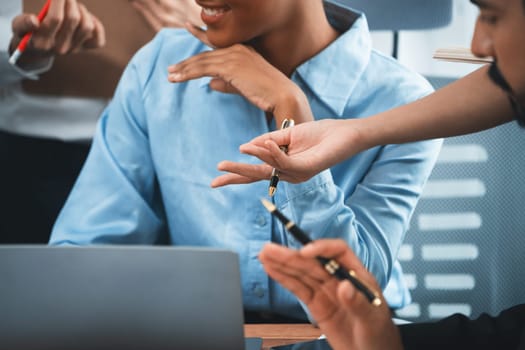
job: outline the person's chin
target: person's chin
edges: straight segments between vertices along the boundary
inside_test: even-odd
[[[209,41],[214,47],[219,48],[223,48],[231,46],[237,43],[237,41],[230,35],[223,30],[215,30],[211,28],[208,28],[207,33],[207,37]]]

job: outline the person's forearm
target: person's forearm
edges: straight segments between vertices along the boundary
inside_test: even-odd
[[[369,118],[363,119],[360,123],[347,126],[357,129],[363,149],[379,145],[410,142],[420,140],[460,135],[479,131],[493,127],[512,120],[512,110],[509,102],[504,92],[491,81],[487,72],[489,67],[484,67],[469,75],[439,90],[432,94],[413,103],[393,109]]]

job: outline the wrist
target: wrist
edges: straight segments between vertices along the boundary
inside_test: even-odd
[[[377,146],[376,139],[377,130],[371,122],[369,118],[364,118],[362,119],[352,119],[344,120],[345,135],[352,135],[352,137],[348,137],[345,139],[352,144],[347,145],[348,149],[353,149],[357,153],[368,149]]]
[[[285,93],[279,94],[278,100],[274,107],[273,115],[277,123],[276,125],[280,125],[281,121],[286,118],[294,119],[295,124],[303,123],[309,121],[313,121],[314,118],[307,99],[302,90],[293,83],[294,88]]]

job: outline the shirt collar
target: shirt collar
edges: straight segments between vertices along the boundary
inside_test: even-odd
[[[337,115],[341,115],[353,90],[367,66],[371,55],[372,46],[366,18],[361,14],[337,4],[325,1],[325,10],[329,21],[332,26],[342,33],[337,39],[321,52],[298,67],[296,73],[312,92]]]

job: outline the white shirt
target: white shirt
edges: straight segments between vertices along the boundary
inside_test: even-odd
[[[3,0],[0,9],[0,130],[27,136],[57,139],[65,141],[83,141],[90,140],[94,133],[97,121],[102,111],[109,101],[101,98],[82,98],[46,95],[30,95],[24,92],[21,86],[22,78],[37,78],[39,74],[48,70],[51,66],[24,72],[8,63],[9,56],[8,49],[12,34],[12,19],[22,12],[22,1],[16,0]]]

